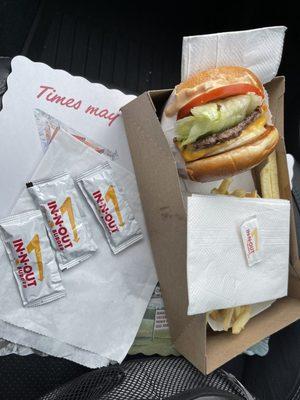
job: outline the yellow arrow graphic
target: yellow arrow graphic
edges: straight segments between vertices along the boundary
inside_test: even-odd
[[[79,242],[80,239],[79,238],[76,224],[75,219],[72,203],[71,197],[67,197],[62,205],[61,204],[60,210],[62,215],[67,212],[73,234],[74,240],[75,242]]]
[[[28,253],[35,252],[36,262],[37,260],[38,272],[38,280],[42,281],[44,277],[43,272],[43,266],[41,250],[40,243],[39,235],[37,234],[35,234],[31,241],[28,244],[26,248]]]
[[[121,212],[119,206],[117,197],[114,186],[112,185],[110,185],[105,195],[105,198],[106,202],[110,202],[108,201],[111,200],[113,204],[114,208],[118,218],[119,224],[119,226],[123,226],[124,224],[124,223]]]

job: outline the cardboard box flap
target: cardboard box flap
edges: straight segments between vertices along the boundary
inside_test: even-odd
[[[276,126],[281,136],[281,138],[277,146],[276,151],[278,170],[278,178],[281,198],[292,200],[286,155],[286,151],[283,132],[284,132],[284,115],[283,111],[284,107],[284,99],[285,79],[281,76],[274,79],[265,86],[269,96],[269,103],[274,125]],[[291,243],[290,247],[291,271],[295,275],[300,277],[300,266],[295,221],[293,214],[293,210],[291,208],[291,235],[290,239]]]
[[[155,262],[168,317],[172,337],[178,345],[179,351],[185,353],[186,347],[199,349],[199,345],[203,346],[202,351],[205,355],[205,340],[203,343],[203,332],[206,328],[206,321],[205,316],[187,316],[188,299],[187,294],[186,253],[186,241],[187,235],[186,214],[183,202],[177,170],[175,161],[170,151],[166,138],[162,133],[160,123],[157,117],[153,119],[153,104],[148,92],[144,94],[121,109],[126,122],[126,130],[143,206]],[[166,91],[164,99],[166,100],[171,91]]]
[[[207,338],[206,363],[206,373],[209,373],[250,347],[259,341],[299,319],[300,313],[300,304],[299,300],[288,297],[276,301],[272,306],[249,321],[245,330],[238,335],[233,335],[229,332],[213,333]]]

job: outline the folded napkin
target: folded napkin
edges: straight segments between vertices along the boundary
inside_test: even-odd
[[[286,200],[275,200],[251,198],[239,198],[224,196],[194,195],[188,198],[187,270],[189,303],[188,310],[189,315],[208,312],[212,310],[262,302],[282,297],[287,294],[289,255],[289,235],[290,203]]]

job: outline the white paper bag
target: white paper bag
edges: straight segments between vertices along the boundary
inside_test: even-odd
[[[287,294],[289,255],[289,233],[290,203],[286,200],[276,200],[249,198],[238,198],[226,196],[208,196],[194,195],[188,198],[188,227],[187,250],[187,270],[189,305],[188,310],[189,315],[207,312],[216,309],[220,309],[262,302],[282,297]],[[261,260],[250,267],[247,257],[247,248],[243,244],[241,229],[242,225],[255,218],[257,222],[257,229],[253,240],[248,243],[251,253],[254,245],[260,252]]]

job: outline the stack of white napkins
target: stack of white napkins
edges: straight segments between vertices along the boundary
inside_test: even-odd
[[[188,230],[187,253],[187,269],[189,302],[188,311],[189,315],[207,312],[216,309],[220,309],[262,302],[282,297],[287,294],[289,258],[289,237],[290,203],[286,200],[263,199],[257,198],[238,198],[231,196],[192,195],[188,199]]]

